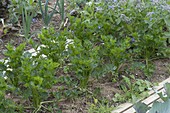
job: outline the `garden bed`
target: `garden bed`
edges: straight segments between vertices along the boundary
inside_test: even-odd
[[[113,98],[116,93],[123,93],[120,89],[121,82],[118,82],[114,83],[111,81],[110,80],[109,76],[105,76],[107,77],[102,78],[98,81],[92,79],[89,81],[89,85],[88,88],[90,93],[87,95],[91,95],[92,92],[98,88],[100,89],[100,95],[101,97],[105,97],[107,100],[112,101]],[[150,80],[151,83],[156,83],[161,82],[158,86],[157,86],[154,88],[160,92],[162,91],[163,85],[165,82],[169,82],[169,78],[168,78],[170,75],[169,67],[168,67],[170,63],[170,59],[156,59],[158,60],[153,60],[155,67],[155,71],[151,79]],[[92,98],[82,97],[80,96],[79,98],[71,100],[65,100],[60,102],[59,107],[62,109],[63,113],[71,113],[69,112],[76,113],[81,112],[86,113],[88,109],[87,109],[90,105],[88,104],[94,100]],[[121,108],[112,112],[115,113],[132,113],[132,110],[134,113],[133,104],[129,103],[122,104],[122,103],[123,102],[119,103],[115,102],[117,103],[112,103],[111,105],[117,108]],[[150,91],[149,94],[150,96],[143,101],[149,105],[154,101],[160,98],[152,91]],[[140,77],[138,78],[143,78],[144,76],[140,70],[136,70],[134,74],[137,74],[135,75]],[[37,54],[34,49],[31,49],[27,51],[30,53],[34,56],[38,55]],[[20,102],[14,97],[8,97],[7,95],[7,98],[13,98],[16,102]],[[57,89],[55,88],[59,86],[54,86],[55,87],[51,90],[55,90]],[[122,81],[121,79],[120,81]],[[160,81],[164,81],[162,82]],[[8,95],[10,95],[9,93]],[[122,105],[119,105],[120,104]],[[28,111],[29,113],[29,110]]]
[[[64,21],[64,24],[61,28],[61,14],[54,14],[50,26],[43,28],[44,24],[43,16],[40,12],[32,19],[30,33],[35,33],[32,37],[31,41],[25,38],[23,34],[22,20],[20,15],[17,26],[10,26],[5,22],[6,26],[0,25],[4,34],[0,34],[0,59],[5,59],[10,62],[0,63],[0,73],[6,79],[4,80],[0,79],[6,89],[2,90],[5,96],[4,100],[10,100],[10,104],[3,104],[4,108],[7,107],[16,112],[45,112],[82,113],[87,113],[110,112],[119,105],[127,101],[132,101],[133,98],[145,97],[148,88],[162,81],[169,81],[170,73],[170,59],[168,51],[170,50],[168,39],[165,40],[164,32],[168,34],[169,30],[166,20],[163,15],[169,14],[168,12],[162,13],[160,7],[157,3],[158,10],[143,4],[139,4],[145,8],[141,14],[139,9],[134,10],[132,6],[128,6],[121,2],[106,5],[102,2],[97,3],[93,2],[87,2],[87,4],[83,3],[81,4],[77,3],[79,8],[73,4],[76,8],[70,12],[67,8],[72,6],[68,4],[65,4],[65,9],[68,16]],[[128,104],[126,111],[132,109],[132,104]],[[51,1],[48,6],[52,7],[53,3]],[[158,85],[158,90],[162,88],[162,82],[160,87]],[[117,112],[124,113],[125,109]],[[156,10],[157,12],[150,14],[150,12]],[[152,16],[153,20],[149,20],[149,16]],[[123,10],[119,7],[123,7],[128,10]],[[157,13],[162,16],[158,19]],[[36,98],[42,98],[37,101]],[[49,12],[53,12],[51,8]],[[107,14],[103,10],[107,10]],[[116,13],[120,11],[120,15]],[[18,83],[14,82],[18,79]],[[0,106],[0,110],[4,110]],[[4,30],[7,29],[7,34]],[[150,92],[150,95],[155,94]],[[35,90],[39,91],[37,94]],[[149,98],[149,105],[151,102]],[[12,46],[8,45],[9,42]]]

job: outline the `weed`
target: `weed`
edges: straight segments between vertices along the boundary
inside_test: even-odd
[[[88,108],[88,113],[111,113],[114,108],[109,105],[109,103],[107,103],[101,102],[101,103],[97,101],[99,100],[95,99],[94,100],[95,103],[90,105],[89,110]]]
[[[127,101],[125,100],[129,99],[133,101],[136,101],[137,97],[138,98],[144,97],[148,95],[147,90],[149,88],[152,86],[150,82],[145,80],[137,79],[133,76],[135,75],[130,75],[132,76],[128,77],[123,76],[123,84],[120,85],[120,87],[123,91],[124,93],[123,95],[119,94],[116,94],[114,98],[113,97],[113,101]]]

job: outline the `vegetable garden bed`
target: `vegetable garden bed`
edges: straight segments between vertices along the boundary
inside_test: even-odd
[[[26,113],[77,113],[110,113],[119,105],[128,101],[137,101],[140,97],[144,97],[148,96],[147,89],[155,86],[155,82],[160,82],[170,77],[170,47],[169,43],[170,29],[170,14],[169,3],[164,1],[156,2],[135,1],[131,0],[124,1],[92,1],[70,0],[66,1],[62,0],[4,0],[0,2],[0,10],[9,10],[2,13],[0,12],[1,21],[0,26],[0,59],[6,59],[0,62],[0,111],[4,111],[4,113],[13,113],[17,112]],[[126,111],[132,109],[132,104],[128,104]],[[154,92],[150,92],[149,94],[154,96]],[[158,86],[161,92],[162,86]],[[124,110],[118,112],[125,112],[125,108]]]

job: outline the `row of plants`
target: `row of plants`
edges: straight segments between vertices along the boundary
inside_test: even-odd
[[[21,28],[19,31],[21,35],[18,36],[23,36],[27,39],[29,39],[36,33],[32,33],[30,32],[31,26],[32,23],[36,22],[36,20],[35,18],[39,16],[42,17],[43,22],[44,26],[43,24],[44,27],[48,27],[52,18],[54,14],[59,14],[61,18],[61,24],[60,28],[63,26],[64,22],[65,15],[64,6],[64,0],[55,0],[54,6],[49,5],[50,3],[50,1],[49,0],[45,0],[45,2],[41,0],[35,1],[37,0],[4,0],[0,2],[0,4],[4,5],[0,10],[4,13],[2,18],[0,19],[6,20],[6,22],[5,27],[3,24],[2,32],[3,30],[3,34],[7,35],[6,34],[11,26],[11,23],[13,26],[17,26]],[[4,10],[5,7],[5,12]],[[8,13],[8,17],[7,15]]]
[[[60,31],[56,31],[52,26],[49,26],[50,21],[55,12],[57,13],[55,9],[58,4],[62,20],[64,19],[64,1],[57,1],[50,14],[49,11],[48,0],[46,2],[43,9],[41,0],[38,2],[44,23],[45,29],[44,27],[38,35],[40,44],[31,39],[30,30],[32,19],[35,15],[34,13],[35,8],[33,4],[37,2],[30,0],[29,2],[25,1],[19,1],[24,3],[23,7],[18,6],[20,3],[13,4],[18,1],[13,0],[11,8],[15,6],[15,10],[19,9],[22,19],[24,35],[28,42],[21,44],[16,48],[9,44],[6,46],[7,50],[4,54],[6,58],[0,64],[0,77],[1,87],[0,95],[1,103],[0,110],[13,113],[16,112],[62,112],[58,105],[59,102],[68,99],[72,99],[86,95],[90,95],[96,105],[91,105],[88,111],[94,113],[95,109],[102,109],[102,112],[109,112],[113,109],[107,104],[111,102],[102,103],[100,97],[93,92],[89,92],[89,82],[92,78],[97,80],[102,78],[108,76],[111,82],[118,83],[121,81],[120,88],[125,94],[124,95],[116,94],[112,101],[115,102],[123,102],[130,99],[135,99],[141,96],[146,89],[152,86],[151,83],[145,80],[137,79],[139,77],[133,75],[136,68],[142,70],[145,78],[150,79],[154,70],[152,59],[163,57],[165,58],[169,57],[170,53],[168,38],[169,34],[169,28],[170,24],[169,19],[169,5],[165,2],[152,2],[118,1],[117,2],[105,1],[96,2],[94,1],[87,2],[83,7],[76,9],[77,14],[73,16],[68,14],[69,24],[65,29],[63,26],[64,21],[62,21],[61,27]],[[33,55],[25,50],[27,44],[30,44],[38,54]],[[29,3],[33,8],[28,8],[25,6]],[[131,83],[133,80],[134,84]]]
[[[42,16],[44,23],[45,26],[49,26],[48,25],[53,15],[57,13],[61,15],[62,21],[64,18],[64,1],[62,0],[54,0],[54,6],[49,6],[50,1],[49,0],[45,0],[45,2],[44,2],[41,0],[12,0],[10,2],[12,3],[9,3],[9,1],[10,0],[6,0],[6,2],[8,1],[9,15],[10,21],[12,24],[16,24],[19,20],[20,16],[23,15],[23,8],[25,11],[26,9],[28,13],[29,12],[33,13],[33,15],[34,17],[38,15],[38,14],[42,14]],[[56,9],[57,7],[58,9],[58,10]],[[49,11],[50,9],[51,13]],[[3,4],[3,1],[2,2]]]

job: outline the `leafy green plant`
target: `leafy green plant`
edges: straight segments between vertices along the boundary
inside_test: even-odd
[[[21,106],[18,106],[11,98],[7,97],[7,92],[8,92],[10,88],[8,87],[10,87],[6,82],[7,77],[5,76],[4,75],[4,71],[5,67],[3,62],[0,62],[0,73],[1,71],[0,76],[0,85],[1,83],[0,88],[0,110],[4,112],[5,113],[16,113],[16,111],[21,112],[22,112],[22,110]]]
[[[102,40],[103,38],[103,44],[104,42],[102,49],[101,48],[101,52],[102,50],[101,55],[105,57],[104,59],[108,60],[105,62],[103,63],[108,63],[113,65],[112,69],[113,68],[115,67],[115,70],[111,72],[114,74],[117,75],[119,74],[119,69],[120,69],[122,64],[126,62],[129,56],[129,55],[126,50],[130,47],[130,44],[128,39],[126,40],[124,40],[120,42],[121,44],[122,45],[118,45],[116,39],[115,39],[111,36],[101,36]],[[107,61],[109,61],[111,62],[109,62]]]
[[[103,2],[99,3],[91,2],[91,4],[86,6],[85,6],[83,11],[80,11],[80,15],[82,15],[78,18],[74,17],[70,17],[70,24],[69,28],[71,32],[72,39],[77,38],[82,41],[81,45],[84,46],[83,43],[87,41],[88,41],[89,45],[91,42],[92,46],[92,50],[94,48],[98,48],[99,50],[98,57],[99,61],[98,65],[95,70],[94,68],[92,74],[99,76],[100,76],[106,73],[112,72],[113,74],[118,73],[119,69],[124,62],[125,62],[127,57],[128,57],[128,53],[126,51],[127,47],[128,49],[130,44],[128,38],[126,39],[120,40],[119,38],[112,36],[114,34],[110,31],[114,31],[114,26],[110,21],[112,13],[111,12],[109,13],[111,15],[108,15],[103,11],[102,10],[100,11],[97,10],[97,7],[101,7],[101,9],[105,10],[105,9],[109,11],[105,6]],[[109,50],[112,49],[112,52]]]
[[[111,113],[112,112],[114,108],[108,105],[110,104],[106,103],[106,104],[102,102],[101,103],[97,101],[96,100],[95,104],[91,104],[88,110],[88,113]]]
[[[48,92],[45,92],[48,90],[44,90],[50,88],[55,84],[56,80],[54,76],[55,72],[55,70],[59,65],[58,63],[54,63],[53,61],[49,59],[39,58],[34,60],[34,59],[25,58],[22,62],[22,68],[23,74],[21,78],[23,81],[25,89],[26,88],[27,88],[26,92],[27,92],[31,91],[32,96],[32,100],[35,107],[38,107],[43,99],[45,99],[43,95],[45,95],[46,94],[48,98]],[[31,61],[29,64],[28,61]],[[49,82],[44,82],[47,81]]]
[[[164,10],[162,10],[160,5],[156,5],[155,7],[152,7],[153,2],[146,2],[145,4],[139,3],[139,4],[144,7],[140,9],[134,6],[128,7],[131,11],[135,12],[131,15],[135,16],[135,18],[132,18],[131,22],[132,23],[128,24],[129,32],[130,30],[131,34],[136,41],[134,44],[136,46],[134,49],[134,53],[135,53],[139,56],[137,57],[141,57],[145,59],[146,69],[145,67],[146,76],[152,75],[152,73],[150,73],[152,66],[150,59],[159,55],[162,53],[162,49],[164,49],[166,48],[165,44],[166,40],[163,35],[163,29],[165,28],[164,15],[168,14],[168,12]],[[135,11],[131,9],[132,7],[137,10],[135,10]],[[161,18],[157,18],[158,15],[163,15],[159,17]],[[127,15],[130,15],[126,13],[124,13]],[[132,29],[132,26],[136,26],[134,27]],[[141,26],[139,27],[137,29],[137,26]],[[140,14],[137,13],[140,12]],[[159,27],[162,26],[164,27]]]
[[[48,98],[49,93],[48,90],[50,88],[56,83],[56,80],[55,75],[56,69],[59,65],[59,63],[54,63],[51,59],[47,59],[40,56],[38,57],[34,56],[34,57],[28,52],[24,52],[25,44],[24,42],[23,44],[19,45],[15,50],[14,47],[10,45],[7,46],[7,51],[4,55],[8,58],[8,62],[4,64],[4,67],[5,75],[7,78],[7,84],[11,86],[11,88],[12,94],[17,95],[15,94],[20,94],[22,95],[22,99],[30,99],[33,104],[34,107],[37,108],[39,107],[41,102]]]
[[[79,82],[80,87],[83,88],[87,87],[87,84],[89,79],[92,74],[92,73],[97,65],[98,59],[98,47],[93,48],[94,45],[88,40],[81,41],[75,37],[72,41],[74,43],[68,42],[67,41],[67,37],[71,37],[70,38],[74,37],[74,35],[72,35],[67,31],[64,30],[63,32],[55,33],[55,30],[52,28],[48,29],[45,29],[41,31],[43,32],[39,35],[40,41],[40,42],[44,45],[39,48],[41,48],[38,54],[39,55],[44,55],[56,62],[60,62],[60,68],[63,69],[63,66],[67,67],[70,69],[68,71],[71,73],[75,73],[78,80],[80,80]],[[66,65],[65,61],[69,62]]]
[[[56,12],[60,14],[61,15],[62,23],[64,20],[64,0],[56,0],[55,2],[54,9],[53,7],[51,13],[49,13],[49,5],[48,7],[49,0],[46,0],[45,2],[44,11],[42,5],[42,0],[38,0],[39,5],[41,12],[44,24],[45,24],[45,27],[48,27],[49,23],[50,23],[51,19]],[[56,11],[56,8],[58,5],[59,11]]]
[[[6,73],[9,77],[8,76],[9,83],[13,86],[18,87],[19,85],[20,78],[19,74],[21,70],[20,66],[21,68],[22,54],[23,54],[26,43],[22,43],[24,44],[20,44],[15,50],[13,46],[9,44],[6,46],[7,50],[4,54],[6,56],[10,58],[10,59],[7,64],[9,65],[8,67],[6,66],[4,67],[4,71],[6,71]],[[12,76],[9,76],[10,75]]]
[[[137,101],[135,100],[140,97],[144,97],[148,95],[147,90],[147,89],[151,87],[151,83],[149,81],[138,79],[135,78],[134,75],[132,75],[129,77],[123,76],[123,84],[121,84],[120,88],[123,90],[124,94],[122,95],[117,93],[113,99],[113,101],[126,101],[128,99],[133,101]]]
[[[146,104],[139,102],[134,105],[134,107],[137,113],[146,113],[144,112],[153,113],[160,113],[158,112],[163,113],[168,113],[170,110],[169,106],[170,104],[170,83],[166,83],[164,87],[166,91],[166,95],[161,92],[162,93],[158,93],[158,95],[159,95],[163,102],[161,102],[155,101],[152,106],[151,108],[146,105]]]
[[[103,1],[95,2],[93,1],[86,4],[82,9],[77,10],[78,14],[78,18],[73,16],[69,17],[70,19],[70,24],[69,29],[72,35],[77,38],[81,40],[88,40],[95,45],[101,49],[99,54],[100,58],[100,64],[102,68],[97,69],[101,71],[98,74],[102,75],[107,73],[109,68],[107,70],[107,72],[101,72],[102,71],[106,71],[105,68],[110,67],[110,72],[117,75],[120,74],[119,70],[123,64],[131,60],[136,59],[141,60],[145,59],[145,67],[144,72],[147,77],[151,76],[153,71],[154,67],[151,61],[151,59],[158,56],[163,54],[163,50],[165,54],[166,43],[166,39],[164,36],[163,30],[166,26],[164,20],[164,16],[169,12],[162,9],[160,4],[155,5],[151,2],[135,2],[134,5],[130,5],[129,1],[119,2],[116,3],[112,2],[101,2]]]
[[[42,54],[46,56],[48,58],[53,59],[54,62],[60,62],[61,66],[62,64],[63,66],[65,61],[63,61],[67,58],[66,47],[65,49],[66,45],[66,36],[68,36],[64,33],[66,32],[56,33],[55,29],[51,27],[52,28],[46,29],[42,29],[41,35],[40,33],[39,35],[40,43],[44,46],[40,46],[40,49],[38,55],[42,55]]]
[[[18,106],[13,100],[4,98],[3,96],[0,100],[0,110],[4,112],[2,113],[22,113],[23,111],[22,106]]]
[[[90,0],[68,0],[66,1],[70,4],[69,5],[68,7],[72,9],[74,8],[75,10],[75,6],[77,9],[77,7],[79,8],[83,8],[84,7],[86,3],[90,2]]]
[[[81,88],[86,88],[88,84],[88,79],[89,81],[90,76],[92,76],[92,73],[97,66],[98,64],[98,52],[99,48],[97,47],[93,48],[93,44],[88,40],[83,40],[83,41],[76,38],[75,37],[73,41],[74,43],[69,45],[69,49],[68,49],[70,57],[69,58],[71,63],[70,68],[75,72],[76,76],[78,79],[79,81],[80,79],[80,84],[79,84]]]

